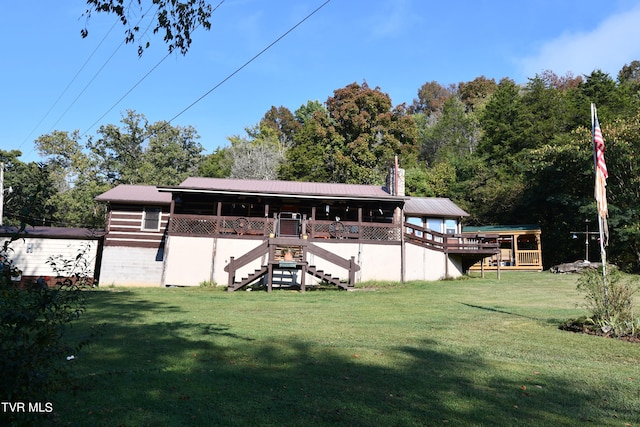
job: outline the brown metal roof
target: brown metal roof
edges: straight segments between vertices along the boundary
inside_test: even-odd
[[[121,184],[96,197],[95,200],[100,202],[119,203],[145,204],[168,205],[171,203],[171,194],[158,191],[157,187],[148,185],[127,185]]]
[[[21,238],[25,237],[52,238],[80,239],[97,239],[104,235],[104,230],[94,230],[86,228],[63,227],[27,226],[23,232],[18,236]],[[14,226],[4,226],[0,228],[0,236],[5,237],[13,236],[15,233],[19,231],[19,228]]]
[[[470,215],[459,207],[448,198],[434,198],[412,197],[405,202],[404,209],[405,215],[410,216],[430,216],[454,218],[470,216]]]
[[[179,187],[159,187],[160,191],[200,190],[207,192],[258,194],[281,196],[316,197],[339,198],[362,198],[401,200],[405,198],[392,196],[381,186],[368,185],[287,181],[267,180],[255,180],[212,178],[191,177],[182,182]]]

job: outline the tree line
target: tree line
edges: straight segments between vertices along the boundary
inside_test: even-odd
[[[228,144],[206,155],[195,129],[162,122],[149,123],[142,114],[127,110],[120,123],[101,126],[95,135],[82,139],[77,132],[55,131],[34,141],[43,163],[21,163],[19,151],[0,151],[0,160],[7,165],[6,184],[15,188],[5,205],[6,222],[26,222],[32,224],[101,227],[104,220],[103,208],[94,203],[93,197],[119,184],[177,185],[187,176],[197,176],[371,184],[383,184],[386,172],[396,154],[405,170],[408,196],[448,197],[472,215],[465,222],[470,225],[509,224],[539,224],[543,231],[542,240],[545,267],[584,257],[583,239],[572,239],[571,230],[583,230],[586,220],[597,220],[594,198],[593,153],[589,104],[596,103],[607,150],[610,241],[609,258],[626,271],[640,272],[640,212],[637,206],[640,178],[636,159],[640,153],[640,61],[634,61],[621,69],[615,79],[598,69],[587,76],[558,75],[548,70],[519,85],[507,77],[499,81],[482,76],[470,81],[447,86],[431,80],[420,87],[413,102],[394,105],[388,94],[365,83],[353,83],[337,90],[323,102],[312,99],[292,112],[287,106],[271,107],[255,125],[247,127],[242,133],[228,137]],[[591,259],[598,257],[596,241]]]

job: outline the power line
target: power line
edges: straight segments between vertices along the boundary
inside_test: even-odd
[[[90,130],[108,114],[123,100],[143,81],[165,60],[170,56],[172,52],[169,52],[158,62],[141,78],[126,92],[103,114],[85,130],[82,134],[82,136],[86,135]],[[223,4],[225,0],[221,0],[212,11],[212,14]],[[195,26],[194,30],[198,28]]]
[[[81,136],[85,135],[100,121],[109,113],[123,100],[143,81],[168,57],[172,54],[169,52],[157,63],[141,78],[123,95],[101,116],[94,122],[83,132]]]
[[[321,9],[332,0],[326,0],[325,2],[293,26],[261,51],[246,62],[201,96],[177,114],[166,123],[170,123],[195,105],[207,96],[212,92],[231,78],[255,60],[285,37]]]
[[[108,64],[118,51],[125,43],[124,39],[116,48],[99,69],[80,92],[67,108],[58,119],[51,127],[48,132],[49,134],[72,107],[73,107],[80,97],[81,97],[91,84]],[[140,23],[151,9],[153,7],[153,3],[141,17],[136,25]]]
[[[118,23],[117,19],[112,26],[95,48],[74,76],[48,110],[45,114],[24,139],[18,147],[19,150],[22,146],[49,115],[56,106],[61,99],[67,92],[71,86],[73,84],[103,43]]]

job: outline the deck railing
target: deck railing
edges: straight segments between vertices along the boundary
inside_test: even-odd
[[[378,223],[369,223],[350,221],[337,221],[307,220],[304,229],[310,238],[315,239],[343,239],[362,240],[385,241],[400,241],[401,229],[398,224]]]
[[[516,250],[517,260],[517,266],[541,266],[542,264],[540,257],[540,251],[536,250]]]
[[[175,214],[170,218],[169,233],[174,235],[219,237],[238,236],[260,236],[267,237],[278,232],[276,219],[260,217],[212,216]],[[350,221],[301,220],[301,235],[306,235],[308,239],[321,239],[352,240],[400,242],[401,234],[401,228],[399,224],[379,223],[370,223]]]
[[[497,236],[490,236],[478,234],[466,234],[462,235],[441,233],[409,223],[405,223],[405,239],[410,242],[418,245],[442,252],[451,253],[496,253],[499,251],[498,244],[491,240]]]

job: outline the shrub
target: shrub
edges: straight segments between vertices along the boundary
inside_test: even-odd
[[[217,283],[214,281],[210,280],[200,281],[199,286],[202,288],[209,288],[213,289],[217,288]]]
[[[638,323],[637,315],[634,309],[633,301],[634,295],[638,289],[631,276],[624,276],[617,268],[608,265],[606,284],[606,294],[602,268],[585,270],[578,281],[577,289],[585,293],[585,306],[590,312],[590,320],[606,334],[611,334],[618,337],[626,335],[635,335],[638,331],[637,327]]]
[[[82,290],[89,278],[82,270],[59,280],[54,287],[48,287],[40,280],[21,288],[18,283],[11,280],[11,276],[15,274],[16,269],[9,257],[10,251],[8,243],[4,246],[0,269],[0,371],[0,392],[2,401],[17,402],[38,402],[49,401],[56,390],[71,385],[68,370],[72,360],[85,342],[72,345],[65,340],[65,331],[70,324],[79,318],[86,308],[85,294]],[[2,413],[0,421],[15,424],[29,424],[35,414],[21,413]],[[62,265],[73,265],[78,267],[83,254],[79,254],[75,261],[63,262]],[[49,259],[56,272],[56,266],[56,261]]]

